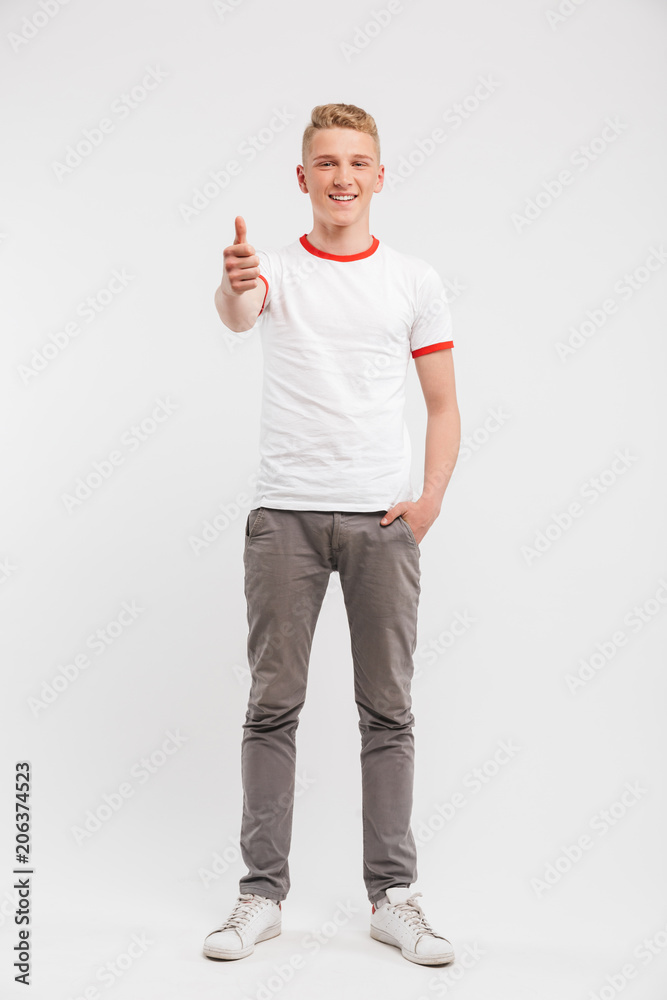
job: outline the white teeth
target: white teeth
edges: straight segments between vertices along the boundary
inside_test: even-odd
[[[356,195],[348,196],[337,196],[331,195],[333,196],[329,196],[334,200],[343,201],[347,201],[354,200],[355,196]]]

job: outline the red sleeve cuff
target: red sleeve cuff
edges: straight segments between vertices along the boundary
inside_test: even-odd
[[[266,300],[266,297],[268,293],[269,287],[268,282],[264,275],[260,274],[259,277],[264,283],[266,286],[264,297],[261,308],[258,314],[258,319],[263,311]]]
[[[429,345],[411,352],[413,358],[415,358],[431,352],[447,348],[453,348],[453,341],[447,341]]]

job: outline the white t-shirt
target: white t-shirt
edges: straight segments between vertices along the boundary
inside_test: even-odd
[[[411,443],[404,417],[405,385],[410,357],[452,347],[450,311],[441,279],[432,266],[420,258],[393,250],[375,238],[366,252],[345,256],[326,253],[312,246],[305,235],[282,248],[259,250],[260,276],[267,288],[256,326],[261,334],[264,364],[260,438],[260,466],[251,507],[329,511],[386,511],[399,501],[419,499],[410,479]]]

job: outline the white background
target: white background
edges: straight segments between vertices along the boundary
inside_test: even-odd
[[[11,2],[2,6],[2,336],[2,529],[0,537],[3,676],[0,980],[4,997],[27,995],[14,977],[14,766],[19,759],[32,762],[32,998],[231,998],[341,996],[500,998],[663,998],[667,981],[664,738],[667,553],[665,546],[665,287],[665,4],[654,0],[402,2],[381,30],[373,14],[387,4],[281,2],[69,2]],[[377,120],[388,181],[372,203],[370,230],[388,245],[429,260],[457,292],[451,303],[464,447],[438,519],[422,542],[422,593],[413,698],[417,755],[413,823],[425,913],[458,953],[453,967],[421,968],[369,937],[370,909],[362,879],[359,741],[347,623],[337,576],[332,576],[313,645],[308,696],[298,732],[297,796],[283,932],[242,962],[212,962],[201,955],[202,940],[229,913],[245,870],[239,854],[241,729],[249,688],[242,553],[251,477],[256,473],[262,357],[258,336],[231,336],[214,312],[213,295],[239,213],[255,247],[285,245],[312,228],[312,212],[295,179],[311,107],[336,100],[360,105]],[[418,484],[423,467],[424,403],[411,366],[408,417]],[[66,498],[116,449],[124,461],[70,508]],[[65,172],[56,166],[106,116],[114,128]],[[133,794],[79,841],[76,832],[126,782]],[[123,117],[113,109],[153,68],[162,79]],[[189,213],[197,192],[234,158],[242,169]],[[114,269],[132,277],[118,295],[104,295]],[[124,960],[134,934],[151,942],[136,959]],[[90,323],[78,311],[89,295],[103,308]],[[463,803],[446,823],[438,810],[458,792]],[[282,131],[266,132],[277,108],[292,117]],[[251,161],[242,144],[260,133],[266,143]],[[86,652],[90,664],[65,680],[66,666]],[[586,681],[572,690],[567,681],[594,657]],[[98,628],[110,639],[102,654],[87,644]],[[457,614],[475,621],[456,638],[449,629]],[[502,764],[493,761],[502,741],[517,748]],[[97,978],[107,963],[118,963],[122,977]],[[153,755],[153,773],[142,781],[139,762]],[[446,138],[420,155],[437,127]],[[475,767],[485,776],[477,792],[469,781]],[[579,347],[561,354],[577,327]],[[570,848],[588,836],[579,860]]]

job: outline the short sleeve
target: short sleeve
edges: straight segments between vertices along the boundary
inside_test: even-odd
[[[415,358],[434,351],[453,347],[451,314],[446,291],[441,279],[433,267],[429,266],[418,288],[415,317],[410,334],[411,357]]]
[[[256,250],[256,254],[259,258],[260,262],[260,280],[265,284],[265,293],[262,305],[258,317],[261,316],[264,310],[270,303],[273,281],[271,262],[271,256],[266,250]]]

